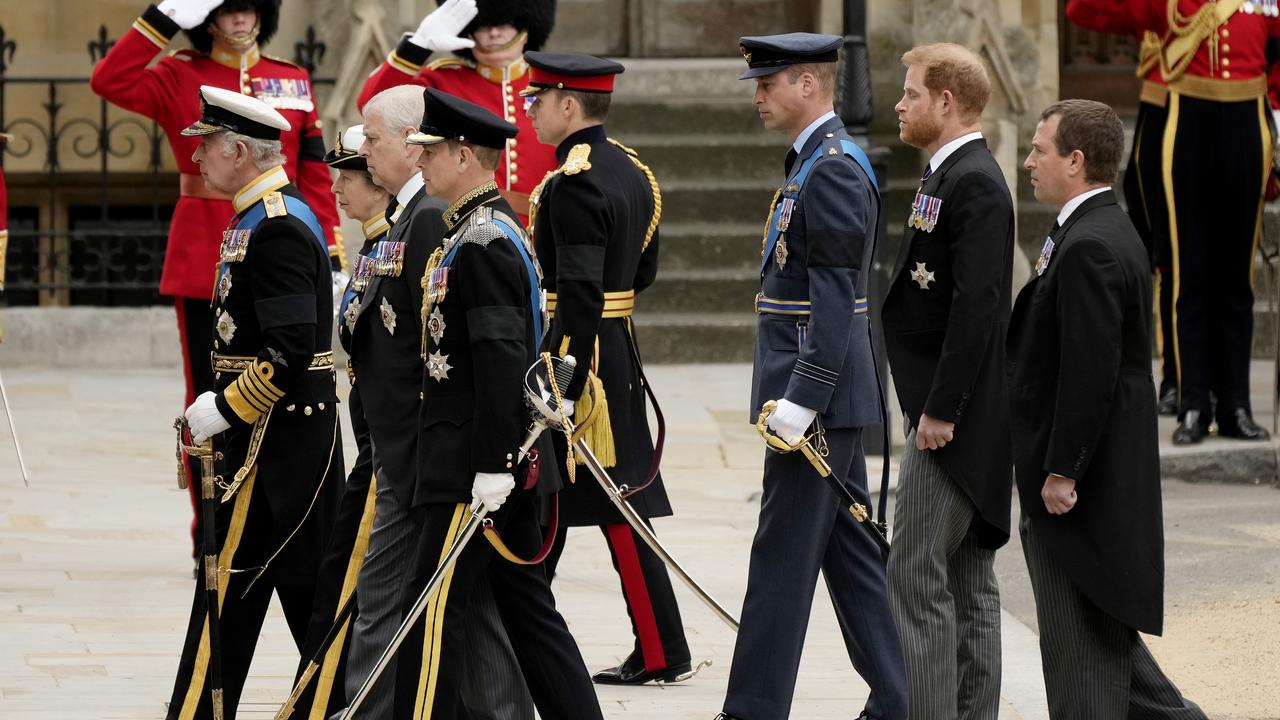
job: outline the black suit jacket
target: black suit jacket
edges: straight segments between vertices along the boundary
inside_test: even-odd
[[[1014,221],[1012,201],[1002,173],[983,140],[973,140],[954,151],[924,183],[921,193],[942,200],[936,227],[930,232],[907,226],[882,314],[887,352],[899,401],[909,426],[915,428],[922,414],[956,424],[954,440],[932,453],[978,507],[974,530],[983,547],[998,548],[1009,539],[1012,465],[1004,382],[1005,336],[1010,311]],[[934,275],[924,288],[912,275],[920,268]]]
[[[346,341],[372,441],[375,471],[379,480],[393,490],[398,501],[407,506],[413,498],[417,472],[417,434],[414,430],[420,407],[422,321],[421,312],[423,291],[420,282],[430,254],[441,245],[445,227],[442,217],[443,205],[419,190],[408,202],[385,239],[390,242],[404,242],[404,258],[399,275],[374,276],[362,294],[359,314],[353,330],[348,331],[346,318],[339,318],[341,332],[350,332],[350,340]]]
[[[1146,249],[1111,190],[1085,200],[1055,235],[1056,247],[1042,275],[1031,280],[1018,295],[1009,332],[1009,393],[1016,472],[1021,505],[1043,543],[1077,588],[1099,607],[1128,626],[1153,635],[1162,632],[1163,538],[1155,395],[1151,372],[1151,279]],[[1055,516],[1047,513],[1040,493],[1049,472],[1076,479],[1077,505],[1065,515]]]

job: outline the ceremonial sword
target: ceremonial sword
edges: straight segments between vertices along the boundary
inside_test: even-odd
[[[479,501],[474,501],[469,508],[469,517],[457,537],[441,559],[437,567],[371,671],[342,715],[341,720],[353,718],[377,681],[408,635],[412,627],[421,616],[432,598],[474,534],[485,522],[488,512]],[[559,415],[545,413],[537,404],[547,407],[540,397],[545,388],[538,370],[553,364],[555,392],[557,396],[567,388],[576,367],[576,361],[571,357],[553,361],[548,354],[543,359],[533,364],[526,373],[524,382],[526,401],[536,412],[532,414],[532,423],[519,449],[519,461],[523,462],[538,439],[551,423],[561,424]],[[287,718],[292,709],[287,703],[276,717],[282,719]],[[311,677],[304,672],[303,682]],[[291,695],[290,701],[296,702],[296,698]],[[295,689],[296,696],[302,694]]]
[[[20,471],[24,482],[24,486],[29,487],[28,473],[20,446],[17,430],[14,422],[9,399],[5,387],[2,374],[0,374],[0,402],[3,402],[15,449],[19,463]]]

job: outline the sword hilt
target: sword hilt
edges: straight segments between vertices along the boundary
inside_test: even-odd
[[[824,478],[831,476],[832,472],[831,468],[817,448],[813,445],[812,440],[817,434],[807,435],[795,443],[789,443],[770,429],[767,424],[767,420],[777,408],[777,401],[769,400],[762,407],[756,423],[757,431],[770,449],[777,452],[786,453],[800,451],[813,466],[820,476]]]

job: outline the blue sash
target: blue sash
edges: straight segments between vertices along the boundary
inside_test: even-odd
[[[784,192],[779,196],[779,200],[796,200],[813,165],[824,153],[824,143],[820,144],[804,162],[793,176],[789,178],[785,187],[795,189],[790,192]],[[769,231],[762,259],[761,272],[765,270],[772,256],[777,242],[781,234],[779,224],[786,202],[778,202],[769,221]],[[867,175],[877,196],[879,192],[878,183],[868,157],[861,147],[849,139],[842,139],[840,143],[844,154],[854,159]]]
[[[323,254],[328,256],[328,248],[323,229],[314,213],[304,201],[288,195],[282,195],[288,214],[298,218],[311,232],[313,237],[318,243]],[[247,230],[251,231],[266,218],[266,209],[264,201],[258,201],[239,220],[234,227],[235,230]],[[220,262],[218,273],[218,281],[227,272],[229,263],[225,262]]]
[[[492,221],[513,244],[522,260],[530,283],[530,291],[531,311],[535,340],[535,348],[540,347],[544,331],[542,326],[541,297],[541,287],[533,261],[517,231],[507,224],[495,217]],[[441,269],[450,267],[463,243],[460,241],[455,243],[441,263]]]

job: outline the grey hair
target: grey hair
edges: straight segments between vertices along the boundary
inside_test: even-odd
[[[399,85],[385,90],[372,97],[364,107],[364,113],[366,118],[372,113],[380,116],[383,124],[389,132],[397,134],[407,127],[417,132],[425,114],[425,104],[422,88],[412,85]]]
[[[282,143],[278,140],[268,140],[251,137],[228,131],[222,133],[224,152],[228,154],[234,153],[236,142],[243,142],[250,153],[252,161],[259,171],[265,172],[271,168],[286,163],[286,159],[282,151]]]

